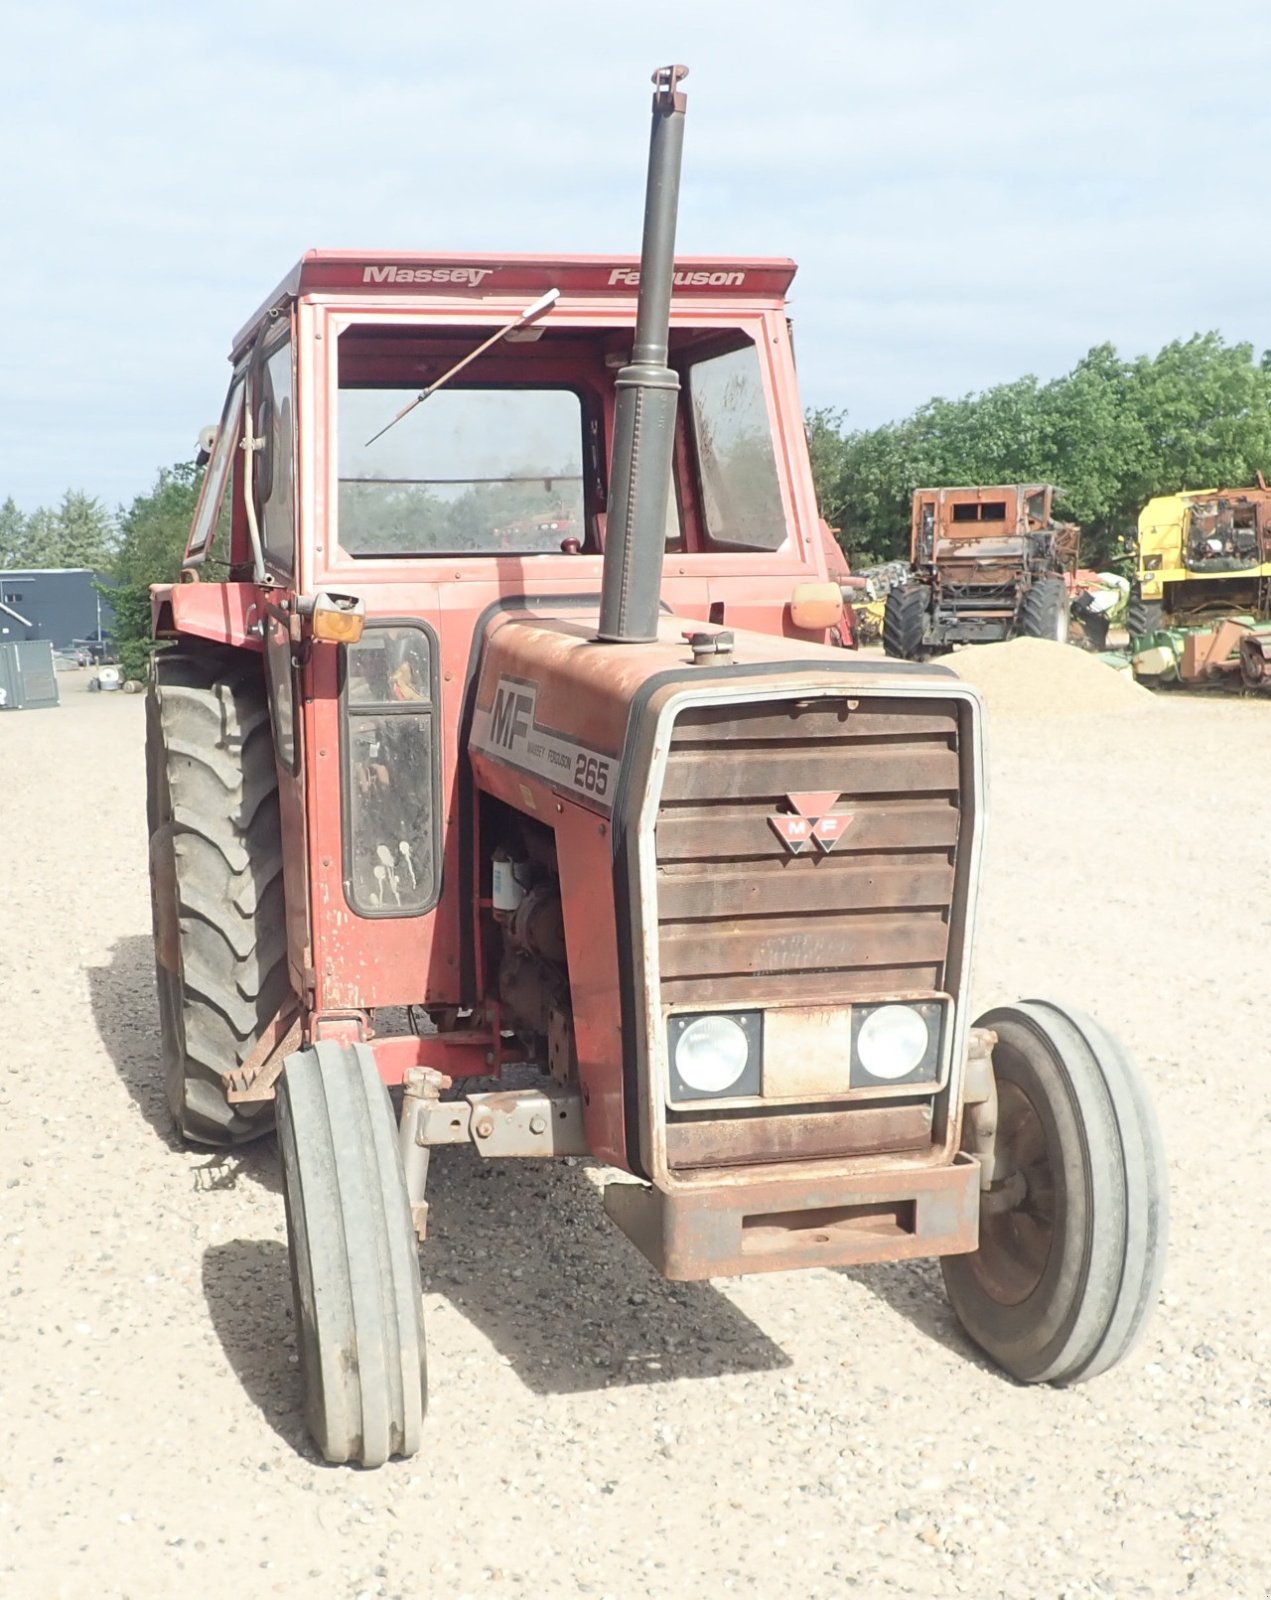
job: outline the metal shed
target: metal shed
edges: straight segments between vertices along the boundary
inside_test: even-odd
[[[52,642],[47,639],[23,642],[0,643],[0,710],[35,709],[59,705],[59,689],[54,666]]]

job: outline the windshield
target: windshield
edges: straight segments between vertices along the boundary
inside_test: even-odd
[[[419,393],[417,388],[341,388],[339,392],[339,541],[345,550],[354,555],[560,552],[563,540],[583,538],[581,405],[577,395],[569,389],[442,389],[416,408],[396,426],[368,445],[373,433]]]

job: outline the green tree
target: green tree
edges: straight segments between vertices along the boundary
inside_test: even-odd
[[[27,566],[27,519],[10,495],[0,506],[0,571]]]
[[[25,556],[20,564],[34,568],[55,568],[62,565],[60,558],[61,544],[57,513],[45,507],[39,507],[26,518],[25,535]]]
[[[126,510],[121,507],[118,519],[119,539],[110,570],[113,585],[102,591],[109,595],[114,616],[112,632],[121,665],[129,678],[144,677],[147,659],[155,647],[150,637],[150,584],[177,581],[202,481],[202,471],[191,461],[160,469],[151,492],[136,497]]]
[[[115,543],[115,527],[110,515],[98,499],[81,491],[67,490],[55,517],[57,567],[84,567],[96,572],[108,569]]]
[[[841,528],[841,540],[856,564],[907,554],[910,505],[915,487],[1045,481],[1060,486],[1059,512],[1082,523],[1084,560],[1102,564],[1112,559],[1120,536],[1134,527],[1138,512],[1150,497],[1188,487],[1248,485],[1271,466],[1271,363],[1246,344],[1228,345],[1214,332],[1169,344],[1156,354],[1127,361],[1109,343],[1095,347],[1068,373],[1042,386],[1031,376],[953,400],[933,398],[900,423],[842,434],[835,413],[814,413],[808,418],[824,515]]]

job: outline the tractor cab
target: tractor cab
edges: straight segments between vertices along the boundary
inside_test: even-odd
[[[309,593],[328,586],[372,596],[386,583],[417,590],[416,604],[447,588],[446,610],[479,612],[492,596],[598,592],[612,491],[615,378],[632,356],[639,264],[629,259],[421,256],[310,252],[235,339],[232,379],[186,561],[187,576],[208,565],[277,592]],[[670,611],[809,640],[850,642],[850,620],[838,596],[819,591],[809,612],[800,587],[828,581],[826,546],[810,476],[784,308],[793,262],[698,259],[676,262],[668,360],[680,386],[662,541],[666,562],[663,596]],[[519,321],[527,307],[551,294],[551,303],[531,324]],[[245,449],[250,449],[253,494],[244,495]],[[178,608],[197,603],[178,589]]]

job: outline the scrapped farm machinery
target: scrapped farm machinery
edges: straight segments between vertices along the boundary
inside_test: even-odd
[[[1069,622],[1068,574],[1076,571],[1080,534],[1075,525],[1057,521],[1051,512],[1055,491],[1049,484],[922,488],[913,493],[909,581],[889,589],[883,621],[883,645],[889,657],[919,661],[960,644],[997,642],[1020,636],[1067,642]]]
[[[785,311],[790,261],[673,259],[684,103],[681,67],[656,73],[642,258],[309,254],[240,332],[180,583],[156,589],[147,741],[155,944],[168,1100],[188,1139],[231,1146],[277,1125],[308,1423],[326,1458],[372,1465],[419,1449],[427,1388],[418,1242],[426,1237],[428,1161],[437,1147],[459,1143],[487,1158],[591,1156],[627,1177],[605,1189],[605,1210],[663,1274],[679,1279],[937,1255],[967,1333],[1019,1380],[1076,1382],[1123,1357],[1153,1304],[1167,1232],[1165,1174],[1155,1118],[1134,1066],[1099,1024],[1048,1001],[999,1007],[972,1022],[968,990],[984,813],[981,705],[974,690],[940,670],[857,657],[816,509]],[[530,1086],[468,1089],[528,1062]]]

